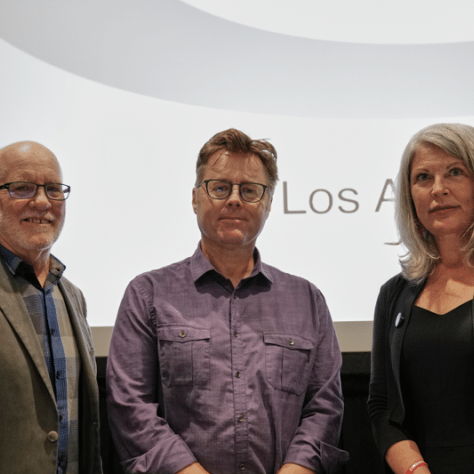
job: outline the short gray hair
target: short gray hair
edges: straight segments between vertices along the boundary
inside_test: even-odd
[[[403,153],[395,191],[395,207],[396,221],[400,238],[400,243],[407,249],[407,253],[399,259],[404,276],[411,280],[420,282],[429,276],[440,258],[438,249],[432,235],[422,228],[417,216],[410,190],[410,170],[412,161],[419,146],[425,144],[434,145],[452,156],[463,160],[470,171],[474,174],[474,128],[468,125],[460,124],[435,124],[422,129],[411,138]],[[471,264],[474,252],[474,234],[472,225],[468,230],[471,234],[469,241],[465,247],[467,264]]]

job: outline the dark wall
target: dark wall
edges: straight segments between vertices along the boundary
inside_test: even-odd
[[[384,474],[383,463],[376,449],[372,436],[370,424],[367,412],[367,401],[370,370],[370,353],[344,353],[341,374],[343,391],[345,400],[345,411],[340,443],[340,447],[350,453],[350,461],[340,474]],[[98,358],[98,380],[100,397],[101,417],[101,444],[104,474],[122,474],[111,438],[107,417],[107,413],[105,401],[105,378],[106,358]]]

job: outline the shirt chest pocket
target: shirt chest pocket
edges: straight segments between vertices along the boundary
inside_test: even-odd
[[[191,385],[199,386],[204,385],[208,382],[210,375],[210,329],[197,328],[189,326],[169,326],[159,328],[157,332],[158,342],[159,361],[162,381],[166,386]]]
[[[276,389],[285,391],[299,395],[306,389],[309,379],[312,356],[313,346],[312,342],[299,336],[280,334],[264,333],[265,353],[265,364],[266,376],[269,383]]]

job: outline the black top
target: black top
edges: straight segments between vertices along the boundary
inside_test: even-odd
[[[406,425],[408,417],[406,410],[407,399],[410,395],[402,391],[401,380],[405,375],[402,366],[402,350],[407,329],[410,325],[415,301],[423,289],[426,281],[412,282],[398,274],[386,282],[382,287],[377,300],[374,321],[374,334],[371,361],[372,365],[368,404],[375,440],[380,453],[384,457],[388,448],[397,442],[413,438]],[[419,446],[432,474],[472,474],[474,463],[474,444],[458,447],[444,447],[426,448]],[[416,340],[422,340],[423,335],[417,331],[414,336]],[[469,366],[465,369],[472,374],[472,362],[468,360]],[[449,362],[450,370],[458,370],[456,362],[453,368]],[[393,474],[386,463],[386,472]],[[466,399],[472,400],[472,395],[466,395]],[[450,400],[449,404],[459,403]],[[425,376],[422,372],[416,376]],[[467,313],[472,312],[467,308]]]
[[[414,305],[403,342],[401,358],[401,379],[403,398],[405,402],[406,413],[404,425],[410,435],[420,447],[444,447],[461,446],[474,443],[474,365],[473,327],[471,310],[473,301],[468,301],[444,315],[440,315]]]

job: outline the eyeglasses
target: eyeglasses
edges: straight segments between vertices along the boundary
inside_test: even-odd
[[[71,188],[67,185],[59,183],[38,184],[29,182],[20,181],[3,184],[5,185],[0,185],[0,189],[7,189],[11,197],[18,199],[29,199],[35,196],[39,187],[43,187],[48,198],[52,200],[62,201],[68,198]]]
[[[212,199],[223,200],[229,197],[232,192],[233,186],[239,186],[239,193],[241,198],[245,201],[251,203],[257,203],[262,200],[268,186],[258,183],[233,183],[223,180],[212,179],[208,180],[205,180],[195,187],[198,188],[204,184],[207,193]]]

